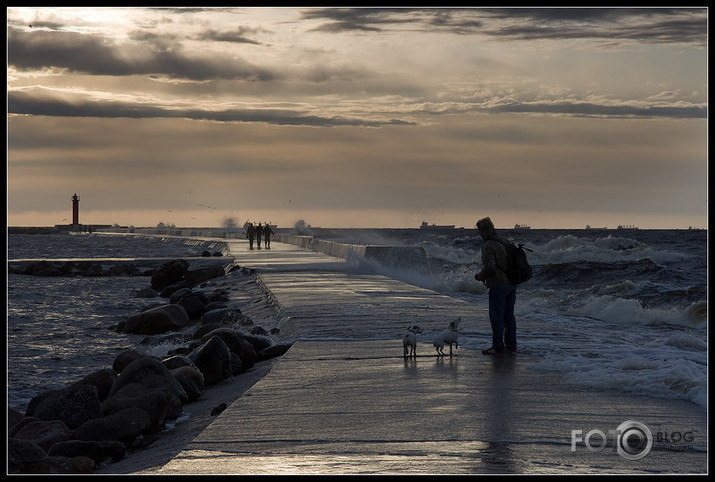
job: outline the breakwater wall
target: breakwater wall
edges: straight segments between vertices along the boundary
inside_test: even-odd
[[[426,272],[428,268],[426,253],[422,247],[406,246],[393,246],[367,245],[344,243],[316,238],[312,236],[302,235],[274,234],[273,240],[284,243],[293,245],[320,252],[350,261],[363,260],[376,263],[384,267],[402,269],[421,272]]]

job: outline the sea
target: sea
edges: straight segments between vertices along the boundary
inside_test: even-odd
[[[503,237],[529,248],[528,257],[534,271],[532,279],[518,287],[516,309],[519,350],[534,360],[531,369],[559,372],[570,383],[596,389],[617,390],[660,398],[685,400],[707,409],[708,287],[707,230],[584,229],[576,230],[531,229],[527,230],[498,230]],[[51,277],[7,274],[7,405],[23,412],[31,398],[45,390],[61,388],[101,368],[109,367],[121,349],[136,347],[142,337],[118,332],[111,328],[145,306],[146,300],[135,295],[150,284],[147,276]],[[488,307],[488,290],[473,278],[481,267],[480,249],[483,242],[475,229],[360,229],[315,231],[311,234],[345,242],[399,246],[421,246],[426,252],[429,269],[412,272],[383,267],[380,273],[484,308]],[[162,236],[115,236],[85,233],[55,233],[51,234],[8,234],[8,262],[23,259],[120,259],[190,257],[221,249],[221,242]],[[491,343],[487,322],[483,327],[460,330],[460,349],[484,349]],[[341,324],[335,324],[334,338],[379,338],[372,328],[363,333],[351,325],[349,334],[341,332]]]

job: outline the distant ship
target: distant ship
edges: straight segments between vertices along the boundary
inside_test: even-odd
[[[585,229],[588,230],[606,230],[609,228],[605,227],[592,227],[589,225],[587,225]]]
[[[633,225],[620,225],[616,228],[619,230],[638,230],[639,228],[637,226]]]
[[[514,229],[515,230],[530,230],[531,228],[531,227],[527,225],[515,224]]]
[[[434,224],[430,225],[426,222],[423,221],[420,227],[420,229],[427,229],[431,230],[442,229],[454,229],[456,225],[438,225]]]

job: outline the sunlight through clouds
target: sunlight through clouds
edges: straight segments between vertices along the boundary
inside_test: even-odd
[[[58,224],[49,220],[75,191],[103,224],[156,225],[156,210],[171,209],[178,225],[213,225],[220,221],[207,214],[198,217],[186,192],[200,193],[222,212],[236,211],[248,219],[255,211],[272,212],[277,224],[292,225],[298,217],[318,226],[336,221],[340,227],[374,226],[377,219],[392,227],[415,227],[423,220],[416,210],[437,209],[433,222],[472,226],[475,218],[492,213],[507,225],[525,222],[535,227],[575,227],[627,223],[663,228],[703,225],[707,210],[707,9],[701,8],[443,8],[119,8],[9,7],[8,13],[8,225]]]

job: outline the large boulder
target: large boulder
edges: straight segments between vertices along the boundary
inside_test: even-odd
[[[186,366],[193,366],[193,363],[189,357],[184,355],[174,355],[163,359],[162,364],[172,371],[178,368]]]
[[[122,459],[126,453],[126,448],[120,441],[108,440],[99,441],[93,440],[68,440],[63,442],[55,443],[48,452],[48,456],[61,456],[71,458],[81,456],[90,457],[97,466],[109,459],[115,462]]]
[[[164,333],[168,331],[178,331],[189,325],[191,321],[185,307],[175,304],[170,304],[161,306],[133,315],[127,319],[124,329],[125,333],[148,334],[155,334]]]
[[[117,378],[117,373],[115,370],[108,368],[104,368],[90,374],[73,384],[72,386],[87,385],[91,385],[95,387],[97,391],[97,397],[100,402],[107,398],[111,389]]]
[[[200,370],[192,365],[190,366],[181,366],[171,370],[172,373],[176,379],[181,385],[188,397],[187,402],[194,402],[203,393],[204,385],[204,377]]]
[[[76,428],[88,420],[102,416],[102,406],[98,397],[97,388],[93,385],[76,384],[64,389],[43,392],[32,399],[28,405],[26,415],[46,421],[61,421],[71,429]]]
[[[118,374],[122,372],[130,363],[143,357],[147,356],[147,354],[134,349],[128,349],[124,350],[116,356],[113,362],[112,368],[114,372]]]
[[[225,269],[223,265],[216,264],[211,266],[186,271],[185,278],[186,282],[194,286],[196,286],[205,281],[221,276],[225,275]]]
[[[76,429],[73,434],[74,439],[88,441],[119,441],[125,443],[132,443],[137,436],[150,432],[153,428],[150,416],[144,409],[134,406],[132,406],[106,416],[88,421]]]
[[[179,282],[183,280],[187,271],[188,271],[189,263],[182,259],[176,259],[163,264],[163,265],[156,269],[151,278],[151,285],[155,290],[160,291],[166,287]]]
[[[205,385],[208,386],[215,384],[227,378],[232,373],[231,366],[231,352],[228,346],[224,343],[220,337],[214,336],[207,339],[202,345],[192,352],[189,356],[196,367],[199,369],[203,376]]]
[[[173,304],[177,304],[180,300],[180,299],[189,294],[193,292],[193,290],[189,287],[183,287],[178,289],[169,296],[169,303]]]
[[[208,296],[202,292],[196,291],[187,294],[181,297],[176,304],[185,308],[188,315],[191,320],[198,320],[205,312],[205,308],[210,302]]]
[[[167,368],[159,361],[150,356],[146,356],[129,364],[118,377],[103,405],[104,414],[116,413],[129,407],[142,407],[150,416],[153,427],[161,427],[167,418],[177,418],[181,413],[182,403],[188,400],[188,396],[181,385]]]
[[[254,366],[258,358],[256,351],[252,344],[246,339],[245,335],[237,330],[229,328],[218,328],[203,336],[201,340],[205,341],[213,337],[219,337],[226,345],[230,351],[238,355],[241,359],[243,372],[244,371]]]
[[[59,420],[52,420],[50,421],[40,420],[28,424],[15,434],[14,438],[30,441],[42,448],[45,452],[49,451],[50,447],[56,443],[71,439],[72,433],[65,423]]]
[[[9,473],[25,472],[27,467],[39,462],[47,456],[46,452],[38,445],[30,440],[22,439],[18,439],[10,437],[7,444],[7,458]]]
[[[221,309],[212,310],[204,314],[201,319],[201,325],[211,324],[230,325],[234,324],[242,326],[252,324],[252,321],[237,308],[223,308]]]

